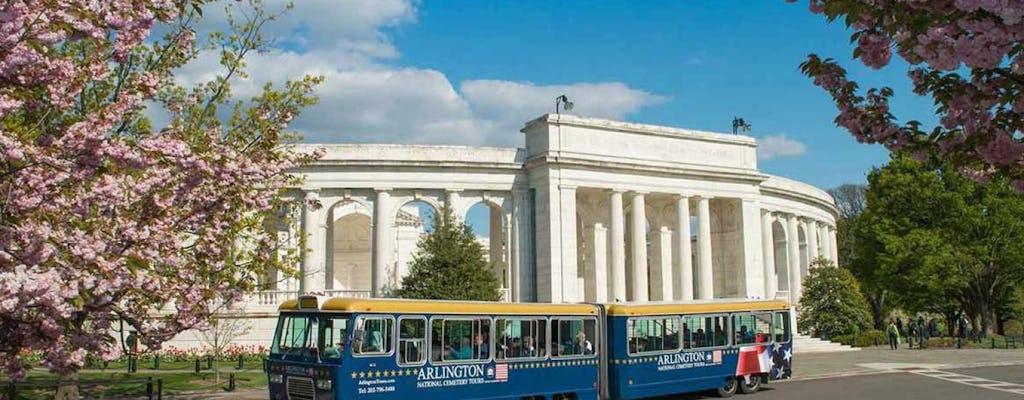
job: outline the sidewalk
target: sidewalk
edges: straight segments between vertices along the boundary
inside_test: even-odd
[[[914,350],[903,348],[893,351],[885,347],[872,347],[853,352],[794,354],[793,365],[793,380],[816,379],[841,376],[889,372],[907,366],[903,364],[929,364],[943,368],[1008,365],[1024,365],[1024,349],[936,349]]]

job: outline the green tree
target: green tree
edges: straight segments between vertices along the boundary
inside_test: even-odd
[[[862,215],[867,206],[867,186],[862,184],[844,184],[827,192],[833,197],[840,211],[840,217],[837,221],[837,237],[839,265],[849,270],[860,283],[862,292],[870,305],[874,328],[883,330],[889,308],[887,301],[888,293],[884,277],[880,275],[876,254],[872,249],[877,248],[877,242],[873,238],[864,236],[862,227],[864,219]],[[865,249],[858,252],[858,248]]]
[[[848,270],[836,267],[830,260],[820,257],[812,261],[810,270],[803,287],[804,292],[798,310],[798,325],[811,328],[820,334],[829,336],[855,334],[868,328],[872,322],[868,304],[860,290],[860,284]]]
[[[434,220],[434,231],[419,241],[417,252],[414,256],[409,273],[402,281],[402,287],[395,291],[395,296],[403,298],[461,300],[496,301],[500,299],[499,283],[491,272],[482,247],[476,240],[469,226],[453,217],[451,209],[445,205]]]
[[[1018,239],[1024,230],[1024,198],[1012,190],[1005,180],[995,179],[985,183],[978,183],[964,178],[956,169],[934,160],[919,161],[901,154],[895,154],[889,164],[869,173],[868,206],[859,224],[858,255],[867,258],[875,257],[879,275],[898,304],[910,311],[938,312],[950,319],[961,309],[972,319],[973,328],[986,332],[993,327],[1000,305],[1010,300],[1010,288],[1024,281],[1024,244]]]

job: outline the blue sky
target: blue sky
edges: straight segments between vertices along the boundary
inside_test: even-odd
[[[808,12],[805,3],[791,4],[782,1],[646,2],[607,1],[599,2],[565,0],[504,2],[426,1],[420,5],[418,22],[393,30],[393,41],[403,54],[398,64],[443,70],[450,80],[493,79],[528,81],[542,86],[573,82],[622,82],[631,87],[669,98],[664,103],[641,108],[625,119],[640,122],[728,133],[733,116],[741,116],[752,125],[752,136],[784,135],[807,146],[803,155],[760,162],[762,170],[828,188],[847,182],[863,182],[868,169],[888,159],[884,148],[857,143],[848,133],[834,126],[835,108],[825,93],[799,72],[798,65],[811,52],[840,59],[863,84],[891,84],[897,91],[896,113],[928,116],[931,103],[910,93],[905,77],[906,65],[894,65],[881,71],[870,70],[851,60],[850,32],[840,23],[828,25],[822,17]],[[578,106],[591,99],[568,93]]]
[[[253,56],[249,61],[253,79],[235,87],[239,97],[255,92],[262,83],[313,73],[326,77],[319,91],[322,100],[292,123],[312,143],[414,143],[501,146],[522,146],[521,124],[551,110],[553,98],[566,93],[576,105],[574,114],[729,133],[733,116],[743,117],[754,128],[747,134],[759,138],[760,169],[827,189],[845,183],[863,183],[868,170],[887,161],[887,152],[879,146],[859,144],[832,122],[837,111],[827,95],[799,72],[798,66],[810,52],[838,59],[863,86],[891,85],[897,92],[892,107],[896,116],[933,122],[931,102],[911,93],[905,63],[897,62],[880,71],[869,70],[851,58],[850,33],[841,23],[827,24],[823,17],[809,13],[806,2],[717,0],[713,1],[625,1],[314,0],[300,0],[292,11],[269,27],[267,33],[278,40],[278,49]],[[215,60],[207,54],[180,74],[185,82],[207,76]],[[267,0],[269,8],[281,7],[285,0]],[[215,29],[220,17],[208,15]]]

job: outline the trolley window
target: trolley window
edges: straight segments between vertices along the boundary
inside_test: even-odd
[[[733,324],[734,340],[736,345],[745,344],[761,343],[770,341],[772,318],[772,314],[768,313],[747,313],[743,314],[734,314],[732,318]]]
[[[787,312],[776,312],[775,317],[774,332],[775,342],[783,343],[789,341],[791,337],[791,331],[789,313]]]
[[[725,315],[689,315],[683,317],[684,327],[684,342],[691,348],[699,348],[722,347],[730,344],[729,321],[729,317]]]
[[[388,354],[392,353],[394,320],[391,316],[386,317],[359,317],[356,321],[356,329],[353,344],[353,353],[357,356],[375,356]]]
[[[496,319],[495,326],[498,339],[495,343],[496,350],[495,359],[510,359],[541,358],[546,355],[546,319],[531,319],[509,318],[507,319]]]
[[[552,358],[588,356],[596,354],[597,348],[595,347],[593,339],[596,338],[596,319],[588,318],[552,318]]]
[[[398,345],[398,361],[399,365],[422,365],[425,361],[425,357],[427,346],[427,325],[426,318],[421,316],[415,316],[411,317],[400,317],[398,321],[399,330]]]
[[[322,341],[321,345],[323,349],[322,357],[326,359],[340,359],[344,353],[345,349],[345,341],[348,331],[349,315],[336,317],[326,317],[322,319],[320,335]]]
[[[316,357],[317,353],[317,322],[316,318],[304,315],[282,315],[277,331],[277,338],[274,342],[272,347],[271,352],[275,354],[294,355],[308,357]]]
[[[436,318],[431,321],[432,353],[431,357],[433,361],[443,362],[472,360],[473,361],[484,361],[490,359],[490,352],[491,320],[487,318]]]
[[[678,350],[680,341],[679,317],[671,317],[639,318],[630,318],[627,322],[628,328],[629,354],[642,354]]]

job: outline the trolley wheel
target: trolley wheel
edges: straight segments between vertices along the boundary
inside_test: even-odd
[[[744,394],[750,394],[754,393],[758,391],[761,385],[761,377],[755,374],[751,374],[747,379],[739,378],[739,383],[738,387],[740,392]]]
[[[723,386],[716,389],[716,394],[718,397],[725,398],[731,397],[737,392],[739,384],[738,380],[734,376],[730,376],[725,378],[725,382]]]

